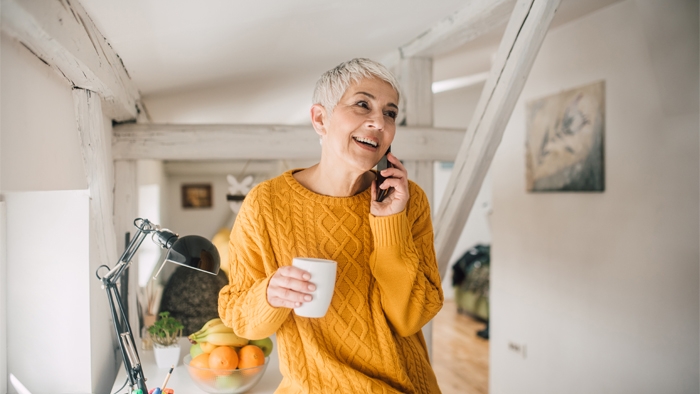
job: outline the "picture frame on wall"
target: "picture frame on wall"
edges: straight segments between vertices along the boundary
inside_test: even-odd
[[[189,209],[208,208],[212,208],[213,204],[212,199],[212,184],[184,184],[181,186],[182,194],[181,192],[182,208]]]
[[[528,192],[603,192],[605,188],[605,166],[604,153],[605,119],[605,81],[599,81],[587,85],[571,89],[549,96],[529,101],[526,105],[527,137],[526,146],[526,183]]]

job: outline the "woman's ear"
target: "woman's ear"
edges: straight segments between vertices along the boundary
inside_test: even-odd
[[[310,110],[312,124],[317,134],[322,137],[326,134],[326,130],[328,117],[327,116],[326,109],[320,104],[313,104]]]

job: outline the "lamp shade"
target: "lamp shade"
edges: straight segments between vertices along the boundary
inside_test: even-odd
[[[220,267],[220,257],[217,249],[209,240],[203,237],[195,235],[189,235],[178,238],[169,250],[165,260],[214,275],[218,274]]]

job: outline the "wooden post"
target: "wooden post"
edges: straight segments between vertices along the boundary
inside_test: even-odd
[[[402,58],[398,66],[398,76],[402,90],[400,118],[400,123],[409,126],[433,127],[432,58],[411,57],[403,59]],[[432,160],[404,160],[403,162],[408,172],[408,178],[417,183],[425,192],[431,204],[433,200],[434,177]],[[432,358],[432,320],[422,328],[428,349],[428,353]],[[401,159],[401,150],[392,149],[396,154]],[[401,132],[397,129],[397,135]]]
[[[112,268],[117,262],[118,258],[116,248],[113,217],[113,167],[109,134],[105,129],[105,120],[103,116],[99,94],[89,90],[74,88],[73,95],[75,114],[82,155],[82,159],[90,197],[89,210],[90,257],[86,276],[89,280],[89,293],[85,295],[90,298],[90,330],[90,347],[93,360],[91,367],[106,367],[101,360],[109,360],[109,365],[116,367],[113,350],[117,346],[108,305],[108,299],[98,279],[94,276],[99,266],[104,265]],[[99,272],[106,274],[105,269]]]
[[[510,117],[556,10],[561,0],[519,0],[514,10],[501,43],[492,69],[474,113],[461,147],[436,218],[436,237],[435,244],[441,275],[445,274],[451,256],[477,196]]]
[[[400,118],[399,123],[408,126],[413,126],[432,127],[433,125],[432,60],[431,58],[413,57],[401,60],[398,69],[398,77],[402,90]]]
[[[118,160],[114,162],[115,172],[114,203],[115,238],[118,247],[119,255],[125,250],[125,235],[128,231],[132,238],[137,230],[132,223],[137,217],[138,211],[137,162],[134,160]],[[128,303],[129,313],[129,321],[134,335],[135,341],[141,338],[138,310],[137,308],[139,287],[138,283],[139,271],[138,259],[135,256],[129,269]]]
[[[111,267],[116,263],[118,258],[114,233],[112,183],[114,178],[110,141],[105,134],[104,123],[99,95],[89,90],[75,88],[73,92],[74,105],[82,151],[82,155],[90,196],[90,208],[91,224],[94,224],[99,238],[96,243],[99,253],[100,264],[105,264]]]
[[[399,122],[408,126],[433,128],[433,108],[432,77],[432,58],[411,57],[400,61],[398,68],[398,76],[403,92],[402,91],[400,118]],[[409,178],[417,183],[425,192],[431,204],[434,198],[433,171],[433,158],[425,160],[403,160],[408,172]],[[394,149],[398,157],[404,159],[400,150]],[[402,130],[397,130],[398,138]]]

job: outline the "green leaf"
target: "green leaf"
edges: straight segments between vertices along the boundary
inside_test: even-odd
[[[171,317],[169,311],[164,311],[159,313],[159,317],[152,326],[148,328],[148,332],[156,343],[165,346],[170,345],[177,342],[178,338],[181,334],[184,327],[178,320]]]

